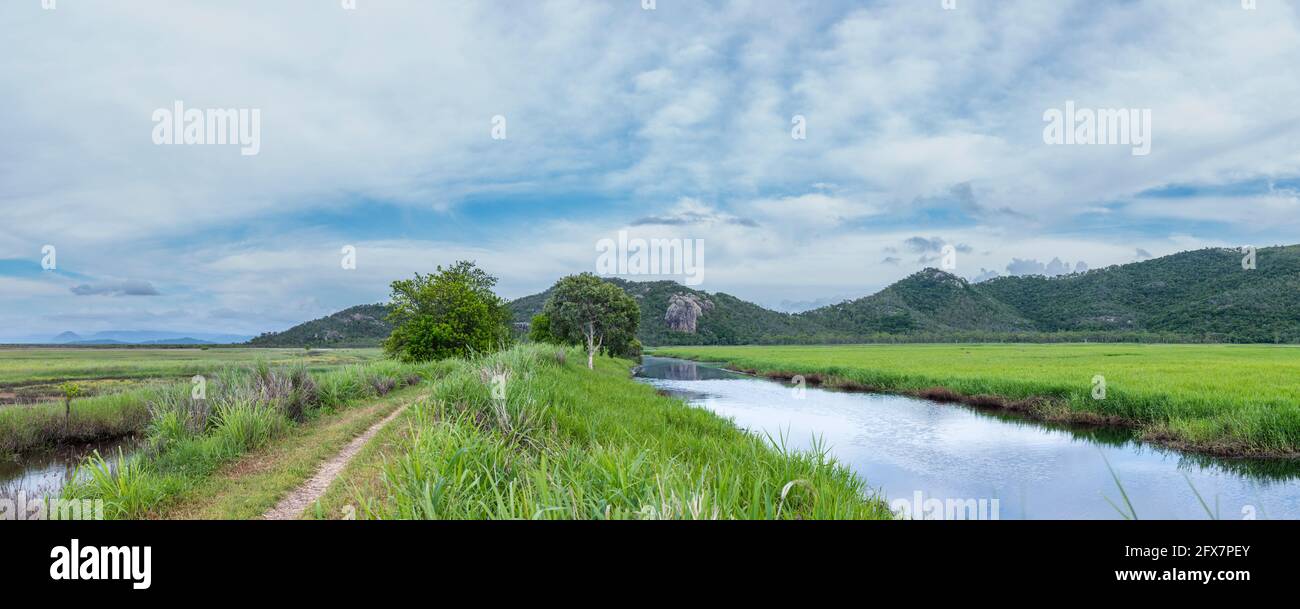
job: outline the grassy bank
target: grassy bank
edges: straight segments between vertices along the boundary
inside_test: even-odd
[[[195,489],[226,464],[286,436],[299,427],[362,402],[441,374],[442,365],[404,365],[388,361],[313,373],[302,367],[275,368],[263,363],[253,368],[224,372],[209,381],[205,399],[192,400],[189,384],[158,391],[147,403],[146,450],[129,457],[111,455],[89,459],[83,467],[83,479],[64,488],[66,499],[103,499],[108,518],[137,518],[157,514],[179,497]]]
[[[852,473],[822,453],[799,453],[741,431],[724,418],[664,396],[629,378],[630,361],[600,359],[595,372],[586,370],[584,357],[545,346],[525,346],[470,362],[458,362],[455,369],[433,385],[430,398],[410,408],[374,440],[344,472],[311,515],[322,518],[421,519],[579,519],[702,518],[747,519],[890,518],[891,514]]]
[[[1117,424],[1137,427],[1145,439],[1184,449],[1229,456],[1297,456],[1300,452],[1300,348],[1287,346],[1193,345],[1004,345],[890,345],[746,347],[671,347],[659,349],[654,354],[728,363],[732,367],[783,379],[803,374],[810,382],[857,389],[911,394],[985,407],[1017,410],[1044,420]],[[1104,377],[1105,398],[1094,399],[1095,377]]]
[[[180,390],[171,388],[149,388],[74,400],[72,417],[65,417],[65,405],[60,402],[46,402],[33,405],[0,406],[0,458],[51,447],[59,444],[87,442],[121,437],[141,432],[149,421],[148,404],[166,392]]]

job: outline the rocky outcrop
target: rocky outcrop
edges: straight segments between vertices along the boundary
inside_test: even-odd
[[[670,297],[664,319],[671,331],[692,334],[696,333],[698,320],[704,313],[713,309],[713,303],[707,299],[688,293],[677,293]]]

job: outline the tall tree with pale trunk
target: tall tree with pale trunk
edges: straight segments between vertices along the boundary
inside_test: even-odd
[[[620,356],[618,346],[633,344],[640,317],[639,307],[635,300],[620,288],[588,272],[563,278],[553,288],[552,295],[542,310],[550,324],[550,333],[561,341],[583,345],[587,352],[589,369],[594,369],[594,357],[603,348]]]

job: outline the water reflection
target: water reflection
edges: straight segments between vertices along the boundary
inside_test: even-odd
[[[0,497],[15,497],[21,490],[28,498],[59,494],[64,486],[73,479],[79,464],[96,451],[112,462],[119,450],[128,455],[138,450],[139,441],[134,438],[125,438],[110,441],[90,443],[29,454],[22,457],[0,457]]]

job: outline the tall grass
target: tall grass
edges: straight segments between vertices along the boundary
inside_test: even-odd
[[[45,403],[0,407],[0,455],[17,454],[65,443],[89,442],[129,435],[143,429],[149,419],[148,404],[165,390],[157,388],[147,388],[114,394],[109,394],[73,400],[70,420],[65,418],[63,403]]]
[[[356,366],[315,374],[301,367],[277,368],[265,365],[223,371],[208,383],[206,397],[194,399],[187,384],[158,391],[148,402],[147,449],[136,455],[111,462],[97,455],[88,460],[62,493],[69,499],[103,499],[108,517],[130,518],[143,516],[216,471],[219,467],[278,438],[299,423],[318,415],[322,410],[339,408],[439,374],[441,365],[391,365],[387,363]]]
[[[164,388],[149,386],[111,394],[91,396],[72,400],[70,427],[65,430],[62,410],[51,403],[0,406],[0,455],[18,454],[45,449],[62,444],[72,444],[114,438],[141,432],[150,420],[149,404],[157,391],[171,391],[166,386],[188,387],[188,379],[194,375],[225,376],[231,371],[260,367],[288,371],[294,375],[289,381],[303,381],[334,368],[347,365],[360,366],[381,356],[378,349],[341,349],[307,352],[300,349],[257,349],[235,348],[193,349],[0,348],[0,386],[17,387],[19,393],[38,385],[73,379],[89,379],[92,384],[110,386],[116,383],[108,379],[138,379],[115,384],[140,384],[139,379],[153,379]]]
[[[740,519],[891,518],[888,508],[855,475],[832,460],[825,451],[797,452],[774,440],[754,437],[714,414],[659,395],[652,388],[628,379],[628,362],[602,359],[595,372],[567,363],[569,354],[544,345],[525,345],[463,363],[435,384],[430,400],[409,410],[401,421],[402,433],[379,467],[377,485],[360,484],[348,503],[361,506],[360,516],[372,518],[491,519]],[[505,378],[504,397],[500,391],[500,378]]]

